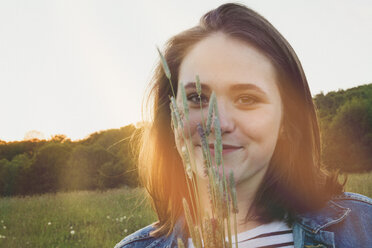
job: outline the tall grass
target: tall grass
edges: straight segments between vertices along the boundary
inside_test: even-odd
[[[88,247],[93,248],[112,247],[124,237],[140,228],[155,221],[155,216],[145,199],[143,189],[117,189],[104,192],[78,192],[51,194],[29,197],[0,198],[0,247],[10,247],[15,248],[22,247],[46,247],[50,248],[57,247]]]
[[[345,191],[353,192],[362,194],[372,198],[372,172],[368,172],[370,173],[356,174],[348,174],[348,177],[347,182],[345,186]]]

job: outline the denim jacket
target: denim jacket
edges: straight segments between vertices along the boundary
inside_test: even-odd
[[[325,207],[315,212],[311,212],[297,216],[296,220],[292,227],[295,247],[316,248],[326,247],[339,248],[363,248],[372,247],[372,199],[362,195],[354,193],[344,193],[335,197],[327,203]],[[150,232],[156,228],[150,225],[128,236],[116,245],[115,248],[148,248],[157,247],[166,248],[177,247],[177,238],[181,238],[186,245],[187,243],[187,238],[182,230],[182,221],[178,221],[174,228],[172,233],[168,236],[163,236],[156,238],[150,236]]]

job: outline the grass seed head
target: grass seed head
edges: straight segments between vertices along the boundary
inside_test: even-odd
[[[203,159],[204,157],[207,161],[207,155],[209,150],[209,146],[207,140],[207,138],[203,129],[203,128],[199,122],[197,125],[197,130],[201,140],[201,144],[203,153]],[[208,166],[208,163],[207,164]]]
[[[158,47],[157,46],[157,50],[161,59],[162,65],[166,76],[170,81],[171,79],[171,74],[167,63],[163,55]]]
[[[185,248],[185,246],[182,240],[183,239],[178,238],[177,240],[178,246],[180,248]]]
[[[182,129],[183,127],[183,123],[181,118],[180,113],[177,106],[175,99],[172,95],[171,98],[170,96],[172,106],[173,112],[176,118],[178,124]]]
[[[185,165],[186,169],[186,173],[190,180],[191,178],[192,180],[192,176],[193,176],[191,167],[190,163],[186,163]]]
[[[236,188],[235,181],[233,172],[234,171],[230,170],[229,177],[229,183],[231,194],[232,200],[232,204],[233,210],[232,208],[233,213],[238,213],[238,207],[237,203]]]
[[[178,128],[178,124],[177,120],[172,104],[170,104],[171,114],[171,118],[174,129],[177,129]]]
[[[216,97],[214,92],[212,92],[209,102],[208,114],[206,126],[206,132],[207,136],[209,135],[211,128],[211,126],[213,118],[214,105],[216,105]]]
[[[194,230],[196,241],[195,240],[196,246],[194,247],[198,248],[202,248],[202,242],[200,233],[199,228],[198,226],[194,226]]]
[[[192,171],[190,162],[190,158],[187,150],[185,146],[182,146],[181,151],[182,151],[183,165],[184,163],[186,173],[189,178],[192,179]]]
[[[198,96],[200,97],[202,90],[201,92],[201,88],[200,79],[198,75],[196,75],[196,88]]]
[[[205,154],[203,152],[203,172],[205,177],[208,177],[208,168],[209,168],[207,159]]]
[[[205,234],[205,240],[204,238],[205,247],[216,247],[215,232],[213,226],[212,221],[206,217],[203,220],[203,227]]]
[[[182,82],[181,81],[179,86],[181,90],[182,99],[184,111],[184,114],[187,121],[188,119],[189,110],[187,98],[184,86]]]
[[[219,119],[216,115],[214,118],[213,125],[214,123],[214,131],[216,140],[216,144],[218,146],[214,149],[217,149],[222,152],[222,140],[220,124]]]

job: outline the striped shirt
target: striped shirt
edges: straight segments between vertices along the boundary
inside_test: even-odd
[[[247,231],[238,234],[238,248],[276,248],[278,247],[283,248],[293,248],[294,246],[292,229],[288,227],[286,223],[280,221],[277,221],[262,225]],[[188,248],[194,248],[191,239],[189,239],[189,244]],[[235,247],[235,239],[233,236],[233,247]]]

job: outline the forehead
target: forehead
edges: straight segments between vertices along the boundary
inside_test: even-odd
[[[186,55],[182,61],[179,72],[179,80],[186,84],[189,82],[195,82],[195,76],[199,75],[201,82],[208,85],[212,88],[228,87],[234,84],[253,84],[261,88],[265,91],[271,91],[277,88],[278,79],[276,70],[269,58],[252,45],[248,43],[232,38],[220,32],[218,32],[207,37],[196,44],[192,48]]]

